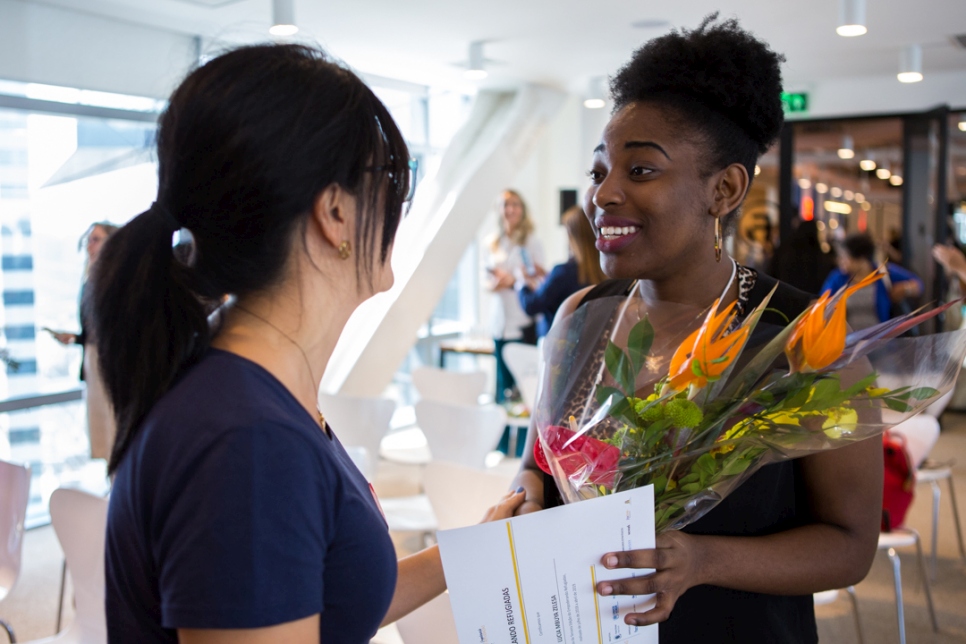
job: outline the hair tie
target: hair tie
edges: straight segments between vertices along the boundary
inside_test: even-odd
[[[154,202],[149,210],[156,216],[160,218],[171,232],[176,232],[184,227],[180,221],[176,218],[166,209],[157,202]]]

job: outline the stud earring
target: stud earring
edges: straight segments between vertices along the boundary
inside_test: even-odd
[[[340,244],[338,251],[341,259],[345,260],[349,258],[352,251],[351,244],[347,239]]]
[[[715,257],[717,262],[720,262],[721,256],[721,226],[719,217],[715,217],[715,236],[714,243]]]

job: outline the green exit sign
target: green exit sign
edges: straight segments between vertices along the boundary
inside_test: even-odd
[[[794,93],[782,92],[781,97],[785,113],[800,113],[808,111],[808,94],[804,92]]]

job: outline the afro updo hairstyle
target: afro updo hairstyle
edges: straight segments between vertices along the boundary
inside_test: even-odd
[[[616,112],[630,103],[645,102],[668,108],[689,128],[696,128],[711,150],[708,166],[704,170],[707,175],[738,162],[746,168],[751,180],[759,156],[768,150],[780,133],[784,120],[781,98],[782,84],[780,67],[784,57],[740,27],[735,18],[717,23],[718,13],[706,17],[697,29],[675,31],[649,41],[637,50],[629,62],[623,66],[611,80],[610,88]]]

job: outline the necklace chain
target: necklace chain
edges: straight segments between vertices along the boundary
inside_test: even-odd
[[[300,352],[310,375],[311,382],[317,387],[319,383],[315,379],[310,362],[304,350],[299,343],[267,319],[259,315],[236,303],[233,307],[261,321],[271,327],[297,348]],[[323,429],[326,430],[326,422],[322,411],[316,407],[318,417],[318,421]]]

